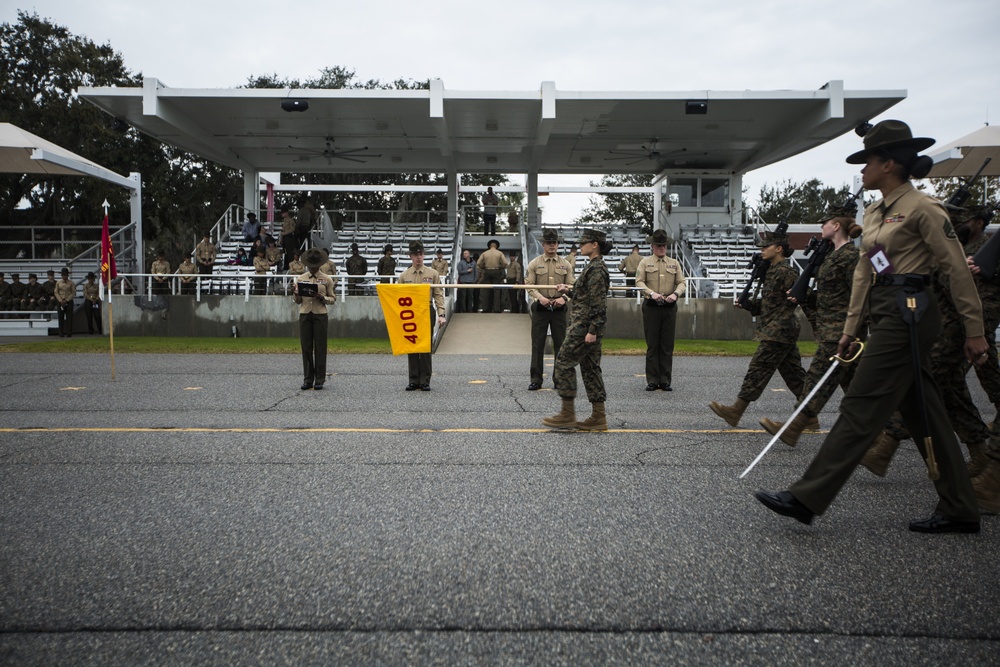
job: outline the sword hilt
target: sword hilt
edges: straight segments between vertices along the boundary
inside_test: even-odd
[[[829,359],[832,361],[836,361],[845,364],[849,364],[854,362],[859,358],[863,351],[866,344],[859,339],[855,339],[848,348],[848,352],[853,349],[854,353],[846,357],[842,357],[838,355],[834,355]]]

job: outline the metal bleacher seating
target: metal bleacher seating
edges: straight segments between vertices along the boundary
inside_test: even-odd
[[[702,270],[703,277],[711,279],[717,284],[719,291],[718,296],[722,298],[733,298],[749,277],[750,271],[747,267],[756,249],[753,244],[754,237],[753,233],[739,228],[715,227],[703,228],[694,227],[681,229],[681,239],[688,247],[695,257]]]

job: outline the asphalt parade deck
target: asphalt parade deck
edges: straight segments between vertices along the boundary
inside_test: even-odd
[[[755,488],[783,489],[803,471],[823,437],[807,433],[796,449],[777,445],[745,481],[736,477],[768,441],[756,419],[787,416],[793,402],[777,378],[747,413],[742,429],[730,429],[706,408],[710,399],[732,401],[747,365],[747,358],[678,357],[673,392],[645,392],[642,357],[605,357],[609,433],[548,433],[539,423],[560,404],[552,389],[528,392],[527,355],[436,355],[431,392],[404,392],[406,360],[389,356],[331,356],[327,391],[298,391],[300,362],[296,355],[117,355],[115,382],[104,355],[3,354],[0,365],[0,665],[461,664],[988,665],[1000,662],[999,570],[1000,518],[986,516],[979,535],[921,535],[907,531],[908,520],[930,514],[936,496],[912,444],[902,448],[884,480],[858,469],[828,513],[808,527],[769,512],[751,497]],[[830,426],[839,393],[820,420]],[[974,380],[976,401],[987,404]]]

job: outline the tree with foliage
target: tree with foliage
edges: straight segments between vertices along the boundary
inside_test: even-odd
[[[969,188],[969,196],[965,203],[964,208],[971,210],[992,204],[1000,203],[1000,177],[981,177]],[[944,202],[948,201],[965,183],[967,179],[961,178],[935,178],[926,180],[932,195]]]
[[[243,191],[239,173],[166,145],[128,128],[123,132],[113,128],[112,119],[97,108],[80,100],[74,92],[81,86],[140,86],[140,77],[127,70],[121,56],[109,44],[99,45],[46,19],[19,11],[17,24],[0,23],[0,120],[7,121],[121,174],[139,172],[143,179],[142,200],[146,246],[151,253],[160,248],[174,257],[189,252],[192,236],[212,224]],[[0,224],[41,227],[67,225],[98,226],[103,215],[102,202],[107,198],[113,211],[129,211],[127,191],[96,178],[36,174],[4,174],[0,176]],[[16,252],[16,246],[4,246],[2,252]],[[123,214],[112,222],[123,223],[128,219]],[[97,241],[97,236],[80,241]]]
[[[583,225],[618,225],[641,226],[651,234],[654,218],[653,206],[654,200],[653,194],[635,193],[610,193],[591,196],[587,207],[573,222]],[[602,176],[601,181],[589,183],[593,187],[649,187],[651,183],[651,176],[643,174],[608,174]]]
[[[850,186],[844,185],[839,189],[823,185],[818,179],[813,178],[802,183],[795,183],[790,180],[783,181],[774,186],[766,184],[761,187],[755,212],[763,222],[772,227],[784,221],[791,209],[792,214],[788,221],[791,224],[811,224],[819,221],[830,206],[842,206],[852,194]],[[747,217],[744,222],[751,224],[757,223],[757,218]],[[745,203],[744,210],[750,210]]]

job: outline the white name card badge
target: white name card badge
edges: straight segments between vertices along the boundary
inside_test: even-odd
[[[885,247],[881,244],[876,244],[866,254],[873,267],[874,271],[878,274],[882,274],[893,273],[893,267],[885,252]]]

